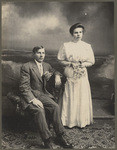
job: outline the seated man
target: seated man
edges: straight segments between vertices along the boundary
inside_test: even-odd
[[[63,126],[61,122],[60,116],[60,112],[58,104],[54,102],[54,98],[46,89],[46,82],[54,73],[55,77],[55,78],[59,78],[60,73],[59,73],[52,68],[48,63],[43,62],[43,61],[45,57],[45,50],[42,45],[39,47],[34,47],[33,50],[33,61],[26,63],[22,66],[21,71],[20,85],[19,87],[23,103],[24,107],[34,118],[36,125],[37,130],[40,134],[46,148],[54,148],[52,147],[51,136],[52,136],[50,131],[49,130],[46,119],[46,113],[44,112],[48,112],[52,121],[53,127],[56,133],[58,140],[59,143],[65,148],[70,148],[73,146],[67,142],[64,135],[65,135],[64,127]],[[58,82],[60,81],[59,79]]]

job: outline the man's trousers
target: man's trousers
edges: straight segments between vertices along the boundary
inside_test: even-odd
[[[60,116],[60,110],[59,105],[55,102],[50,97],[46,95],[43,95],[39,97],[39,100],[43,103],[44,109],[40,107],[39,108],[35,106],[32,104],[31,104],[27,107],[27,111],[33,116],[37,130],[37,132],[39,132],[43,140],[45,140],[49,138],[50,136],[51,138],[51,134],[48,127],[47,120],[45,119],[50,119],[52,121],[53,127],[57,135],[65,133],[64,132],[64,128],[61,121]],[[50,116],[48,117],[50,118],[46,118],[46,114],[47,112],[47,117]]]

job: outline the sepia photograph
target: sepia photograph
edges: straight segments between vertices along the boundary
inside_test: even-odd
[[[84,2],[70,0],[72,1],[48,1],[44,2],[36,1],[2,1],[1,6],[1,35],[2,50],[1,54],[2,78],[2,129],[1,142],[2,149],[102,149],[115,149],[115,69],[114,30],[115,32],[114,21],[114,11],[115,5],[114,1],[96,2]]]

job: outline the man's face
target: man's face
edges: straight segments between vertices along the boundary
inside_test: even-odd
[[[41,49],[40,49],[34,54],[34,58],[39,62],[43,62],[43,61],[45,57],[45,49],[43,48]]]

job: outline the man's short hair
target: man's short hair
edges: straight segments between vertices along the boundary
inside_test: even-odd
[[[36,53],[39,49],[43,49],[45,47],[41,46],[38,46],[34,47],[32,51],[34,52],[32,53]]]

